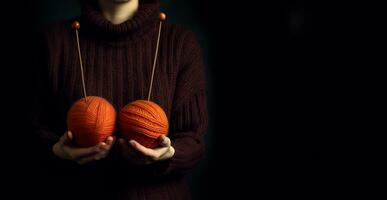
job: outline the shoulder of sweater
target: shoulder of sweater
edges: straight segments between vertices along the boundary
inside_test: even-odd
[[[46,26],[43,30],[43,35],[49,39],[57,39],[61,36],[65,35],[67,33],[72,30],[71,26],[72,22],[76,19],[66,19],[68,20],[64,20],[51,23]]]
[[[172,36],[176,40],[177,40],[182,52],[181,56],[183,61],[189,62],[198,58],[200,58],[201,54],[202,51],[196,35],[193,31],[185,26],[174,24],[169,24],[167,23],[165,27],[166,30],[168,35]]]
[[[175,37],[177,37],[177,39],[185,39],[185,37],[195,37],[195,35],[193,31],[187,27],[183,25],[174,24],[166,23],[165,25],[165,29],[166,29],[168,33],[174,33]]]

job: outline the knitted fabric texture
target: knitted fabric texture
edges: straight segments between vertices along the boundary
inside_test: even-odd
[[[162,135],[168,135],[168,120],[166,115],[162,108],[156,104],[150,101],[142,100],[138,100],[129,104],[122,109],[119,115],[119,123],[121,134],[121,136],[129,140],[135,140],[146,147],[151,148],[155,148],[159,146],[158,138]]]
[[[52,194],[51,198],[57,198],[59,193],[65,195],[67,199],[72,199],[83,194],[89,199],[102,199],[102,192],[108,193],[106,199],[186,199],[189,193],[183,183],[174,179],[155,180],[150,178],[144,179],[152,173],[144,170],[158,171],[157,175],[166,177],[184,174],[194,167],[201,158],[204,151],[204,141],[203,137],[207,127],[207,106],[205,74],[200,50],[197,40],[192,32],[180,26],[169,24],[167,20],[163,25],[161,32],[159,55],[156,68],[151,100],[156,103],[164,110],[169,122],[168,136],[171,140],[176,153],[171,159],[157,165],[151,165],[144,169],[139,169],[120,159],[120,152],[114,148],[106,159],[91,164],[96,172],[101,168],[99,175],[84,177],[83,173],[74,172],[64,164],[52,166],[51,170],[57,172],[46,191],[50,191],[47,195]],[[138,11],[132,19],[118,25],[114,25],[105,20],[96,4],[88,1],[82,1],[81,17],[77,19],[81,25],[79,36],[84,67],[87,95],[105,98],[118,111],[127,104],[133,101],[146,98],[149,90],[149,84],[157,39],[159,7],[159,2],[149,1],[141,4]],[[38,74],[37,83],[34,119],[34,132],[42,150],[48,153],[52,151],[52,147],[67,130],[67,114],[73,104],[83,97],[80,69],[75,36],[71,25],[73,19],[50,25],[44,32],[37,59],[36,70]],[[78,190],[64,194],[63,189],[69,185]],[[103,170],[101,164],[105,163],[109,170]],[[65,170],[69,176],[60,176]],[[117,127],[114,134],[119,135]],[[113,162],[109,161],[118,158]]]
[[[89,96],[89,97],[81,99],[75,102],[69,111],[67,117],[67,125],[69,129],[73,133],[76,145],[80,147],[89,147],[94,146],[101,142],[105,141],[107,137],[112,136],[115,128],[116,111],[113,106],[108,102],[104,99],[99,97]]]

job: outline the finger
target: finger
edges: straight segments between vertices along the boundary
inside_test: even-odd
[[[159,159],[160,158],[164,156],[164,155],[168,153],[171,147],[172,146],[167,146],[169,147],[164,147],[153,149],[156,151],[160,153]]]
[[[107,151],[103,151],[99,153],[98,152],[95,156],[95,160],[100,160],[107,157],[109,153],[108,149]]]
[[[64,139],[64,143],[66,144],[71,142],[73,138],[73,135],[71,131],[67,131],[64,136],[65,136]]]
[[[107,141],[106,145],[101,144],[104,145],[100,148],[103,150],[99,153],[98,152],[98,156],[101,158],[97,159],[97,160],[107,157],[108,153],[109,155],[110,149],[111,149],[114,142],[114,138],[112,137],[111,139],[107,140]]]
[[[106,144],[109,145],[111,145],[112,141],[113,143],[113,138],[114,137],[110,136],[106,139]]]
[[[73,137],[73,135],[71,131],[67,131],[66,138],[68,141],[72,141]]]
[[[140,144],[138,142],[134,140],[130,140],[129,143],[131,146],[133,148],[144,155],[152,157],[156,156],[153,151],[150,150],[152,149],[147,148]]]
[[[166,147],[162,147],[154,149],[159,155],[159,157],[158,155],[159,159],[166,154],[167,154],[171,147],[172,146],[168,146]]]
[[[170,158],[174,156],[175,152],[175,149],[171,146],[166,153],[161,156],[160,159],[161,160],[165,160]]]
[[[107,137],[106,143],[106,147],[103,149],[109,152],[111,148],[112,148],[114,143],[115,143],[115,137],[109,137],[108,139]]]
[[[77,159],[79,158],[88,156],[99,152],[103,151],[106,145],[106,143],[101,143],[97,145],[92,147],[86,148],[80,148],[66,147],[67,149],[70,153],[69,153],[73,159]]]
[[[90,162],[94,160],[100,160],[104,158],[108,155],[109,151],[110,150],[105,150],[108,145],[105,143],[101,143],[98,145],[100,150],[98,152],[90,154],[90,155],[85,156],[78,158],[78,161],[76,161],[80,164],[84,164]]]
[[[107,143],[103,142],[100,144],[100,148],[101,152],[103,151],[107,151],[111,148],[110,147]]]
[[[168,147],[164,147],[160,148],[154,150],[154,149],[147,148],[137,142],[133,140],[132,140],[129,142],[132,147],[136,149],[136,150],[144,155],[149,157],[154,160],[158,160],[161,155],[165,153],[168,149]]]
[[[159,140],[159,144],[164,147],[167,147],[171,145],[171,140],[167,137],[163,135],[162,135],[157,139]]]
[[[106,144],[108,145],[108,149],[110,149],[113,145],[115,141],[115,137],[109,136],[106,140]]]
[[[60,138],[59,142],[62,144],[66,144],[70,142],[71,141],[68,136],[68,132],[70,131],[66,131]]]

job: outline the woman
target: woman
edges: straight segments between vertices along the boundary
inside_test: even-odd
[[[189,199],[189,191],[182,178],[199,160],[204,151],[203,136],[207,126],[206,86],[200,48],[191,32],[177,26],[163,23],[161,32],[159,52],[153,87],[152,100],[162,107],[167,114],[170,124],[168,137],[159,138],[160,148],[149,149],[134,141],[127,141],[121,138],[110,137],[104,142],[89,148],[80,148],[73,145],[73,137],[71,130],[67,130],[66,121],[67,112],[73,103],[82,97],[82,85],[75,32],[71,27],[72,20],[51,25],[45,32],[37,62],[38,72],[34,119],[34,128],[43,154],[44,168],[49,176],[46,181],[51,181],[41,196],[55,199]],[[154,53],[156,48],[159,19],[159,0],[81,0],[81,11],[79,37],[85,73],[85,84],[88,95],[102,97],[108,100],[117,111],[132,101],[145,98],[148,91]]]

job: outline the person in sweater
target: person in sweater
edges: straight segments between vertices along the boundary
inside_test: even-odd
[[[176,199],[190,199],[189,191],[182,178],[198,162],[204,151],[203,135],[207,127],[206,82],[200,48],[192,32],[181,27],[167,23],[162,26],[159,53],[155,75],[152,99],[164,109],[170,122],[169,135],[159,138],[160,148],[149,149],[134,141],[126,141],[121,138],[110,137],[104,142],[89,148],[80,148],[72,145],[73,136],[66,126],[66,118],[68,110],[75,101],[83,97],[82,92],[75,33],[71,26],[73,21],[69,20],[51,25],[45,31],[38,51],[37,62],[36,96],[34,107],[34,130],[45,173],[49,175],[47,180],[56,184],[49,184],[44,196],[53,199]],[[81,16],[77,19],[80,23],[79,37],[85,73],[85,85],[89,95],[102,97],[108,100],[118,111],[128,103],[138,99],[145,99],[151,74],[153,58],[157,41],[159,6],[159,0],[81,0]]]

